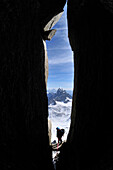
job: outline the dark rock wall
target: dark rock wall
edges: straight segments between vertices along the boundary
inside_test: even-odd
[[[59,165],[57,165],[58,169],[87,170],[108,170],[113,169],[113,124],[112,120],[113,108],[113,99],[112,101],[113,93],[113,29],[113,15],[112,11],[113,7],[113,2],[110,1],[84,0],[79,1],[75,0],[68,0],[68,17],[69,35],[70,43],[74,52],[75,75],[74,84],[73,106],[72,109],[72,121],[67,143],[62,149]]]
[[[35,1],[24,2],[20,1],[3,1],[0,5],[0,61],[1,59],[0,66],[0,155],[1,153],[0,169],[6,169],[10,168],[19,169],[27,168],[27,166],[34,169],[39,165],[42,158],[42,154],[45,159],[45,152],[47,149],[48,140],[47,133],[47,100],[45,84],[44,69],[44,49],[42,39],[40,33],[39,9],[38,8]]]
[[[13,1],[5,0],[1,0],[0,5],[0,158],[0,169],[3,170],[12,169],[17,170],[28,169],[42,169],[46,167],[52,170],[51,161],[51,156],[49,147],[48,130],[48,124],[47,120],[48,114],[48,110],[45,79],[45,57],[44,46],[42,36],[44,32],[43,28],[55,15],[61,12],[65,3],[65,0],[47,0],[49,1],[41,0],[25,0],[23,1],[19,0]],[[62,148],[60,156],[60,161],[57,165],[57,169],[96,170],[108,170],[113,169],[113,141],[112,137],[113,133],[112,116],[113,111],[112,104],[112,98],[113,74],[112,70],[113,44],[113,4],[112,0],[91,0],[69,0],[68,5],[68,15],[69,37],[71,46],[74,53],[75,74],[74,83],[74,89],[72,113],[72,121],[70,131],[67,142]]]
[[[54,0],[54,5],[50,3],[52,1],[22,0],[10,0],[1,0],[0,3],[0,158],[0,169],[3,170],[12,169],[17,170],[28,169],[44,169],[45,167],[51,169],[51,155],[49,150],[48,127],[48,107],[46,91],[45,76],[45,70],[44,66],[45,56],[43,41],[41,36],[43,27],[42,26],[44,21],[46,17],[49,17],[52,8],[52,18],[56,12],[57,14],[58,6],[62,10],[66,1],[59,2]],[[56,3],[57,9],[55,6]]]

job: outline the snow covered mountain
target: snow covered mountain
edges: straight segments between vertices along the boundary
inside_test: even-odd
[[[52,104],[55,105],[56,103],[56,101],[67,103],[69,100],[66,98],[72,99],[72,97],[69,93],[65,92],[67,91],[59,88],[56,93],[50,92],[52,93],[48,93],[48,105]]]
[[[56,133],[56,127],[62,128],[65,129],[65,133],[62,139],[65,140],[67,139],[67,135],[69,131],[70,124],[71,118],[71,112],[72,100],[72,96],[66,92],[66,91],[62,89],[58,89],[56,93],[48,93],[48,103],[49,117],[50,121],[51,119],[52,127],[52,132],[51,141],[56,140],[57,142]]]
[[[57,91],[57,89],[48,89],[47,91],[47,95],[49,93],[56,93]],[[70,94],[72,97],[73,92],[74,91],[70,89],[69,91],[69,89],[65,91]],[[60,87],[60,89],[61,89],[61,88]]]

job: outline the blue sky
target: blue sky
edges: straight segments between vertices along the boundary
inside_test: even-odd
[[[68,37],[67,20],[67,3],[64,8],[64,12],[62,16],[55,26],[51,29],[56,29],[57,31],[51,41],[46,41],[47,45],[48,60],[49,66],[48,84],[48,89],[56,89],[60,87],[60,88],[67,89],[73,89],[73,82],[74,72],[73,59],[73,55],[69,42]]]

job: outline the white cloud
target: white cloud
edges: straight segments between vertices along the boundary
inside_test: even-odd
[[[68,27],[63,27],[59,28],[54,28],[59,31],[60,30],[68,30]]]
[[[67,82],[65,82],[57,81],[57,83],[55,82],[51,82],[49,83],[48,81],[48,89],[55,89],[62,88],[66,90],[73,90],[73,81]]]
[[[72,57],[68,56],[63,57],[65,56],[61,56],[59,57],[54,57],[48,60],[48,63],[53,65],[62,64],[69,63],[73,63],[73,57],[71,56]]]
[[[62,49],[66,50],[65,49],[71,50],[71,48],[68,37],[68,33],[66,28],[59,28],[59,30],[57,30],[57,31],[53,38],[49,43],[47,40],[47,50],[52,50],[61,49],[64,50]]]
[[[62,42],[63,40],[67,42],[69,41],[68,36],[68,30],[63,28],[64,29],[60,28],[62,29],[58,29],[55,35],[55,37],[61,39]]]
[[[50,50],[54,50],[52,51],[57,50],[71,50],[71,47],[62,47],[60,48],[48,48],[47,51]]]

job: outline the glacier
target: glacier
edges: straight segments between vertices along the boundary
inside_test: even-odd
[[[52,126],[51,133],[52,133],[51,137],[51,141],[52,143],[55,139],[56,141],[57,143],[58,141],[58,140],[56,136],[56,127],[58,127],[62,129],[62,128],[65,129],[65,132],[63,137],[62,138],[63,141],[66,141],[67,140],[67,136],[69,131],[71,120],[71,113],[72,103],[72,99],[71,99],[67,97],[66,98],[65,102],[59,101],[55,101],[55,102],[54,106],[53,104],[48,105],[48,109],[49,113],[48,119],[50,119],[52,124]]]

